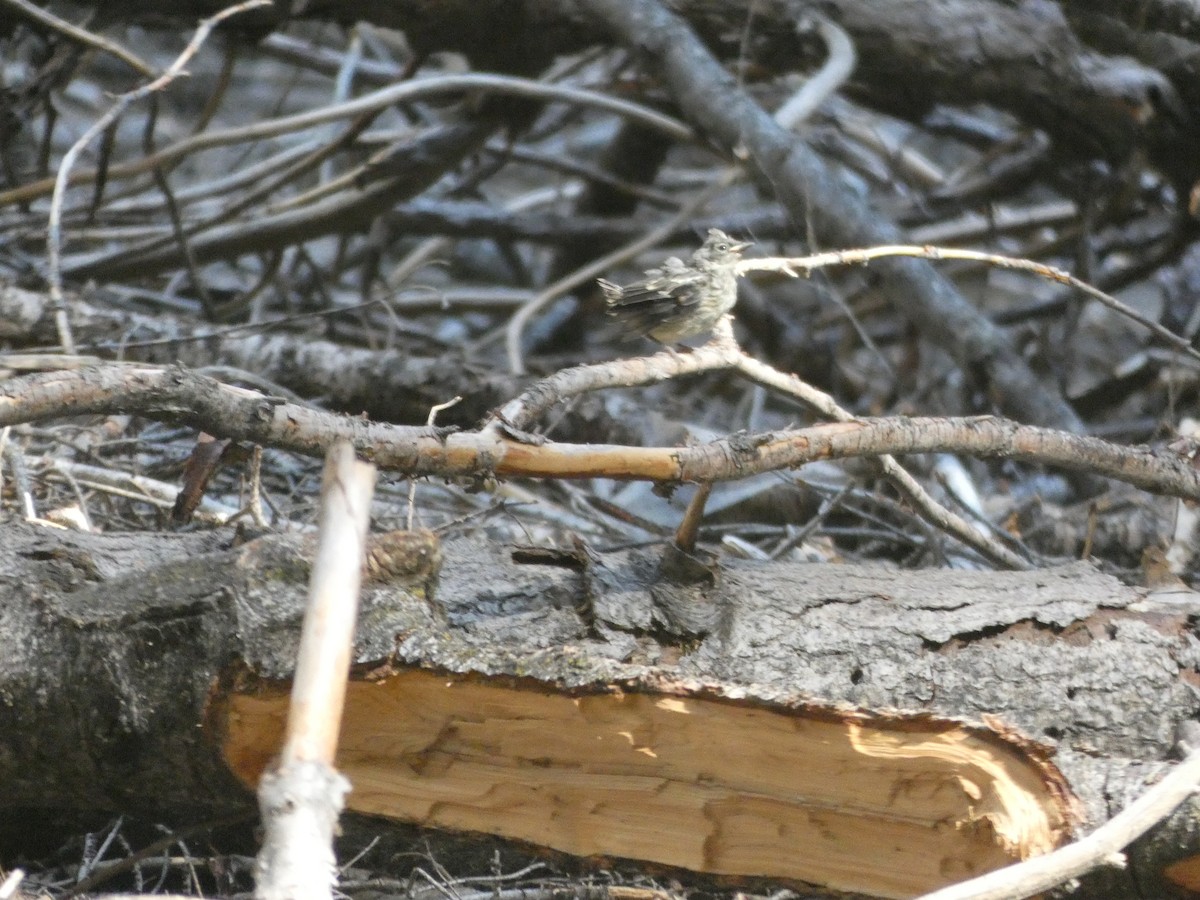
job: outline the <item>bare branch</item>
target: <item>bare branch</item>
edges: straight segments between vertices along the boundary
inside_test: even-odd
[[[1126,860],[1120,851],[1164,819],[1200,787],[1200,750],[1193,750],[1184,761],[1129,806],[1091,834],[1058,850],[925,895],[919,900],[1018,900],[1043,892],[1104,865],[1124,866]]]

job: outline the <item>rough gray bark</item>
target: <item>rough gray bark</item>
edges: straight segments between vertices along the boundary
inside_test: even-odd
[[[250,799],[213,752],[212,740],[198,728],[217,680],[235,678],[244,665],[264,675],[284,676],[292,670],[303,608],[311,545],[298,538],[258,541],[236,548],[233,534],[91,536],[7,522],[0,545],[0,630],[6,646],[0,657],[0,736],[0,805],[88,810],[172,810],[205,814],[247,809]],[[368,589],[359,630],[359,652],[368,659],[388,656],[395,628],[417,614],[416,607],[393,603],[403,588],[393,582],[388,592],[392,606],[386,620],[373,618],[381,594]]]
[[[1171,755],[1177,728],[1196,717],[1197,642],[1189,623],[1200,611],[1194,594],[1150,595],[1126,587],[1082,563],[1049,571],[1019,573],[903,572],[858,567],[724,562],[714,580],[687,586],[665,580],[656,550],[550,557],[535,565],[506,550],[468,541],[448,542],[436,588],[431,569],[437,550],[421,540],[407,548],[410,575],[367,580],[357,658],[493,675],[531,677],[562,690],[663,682],[703,684],[777,703],[927,715],[974,722],[990,733],[1020,732],[1049,746],[1093,826],[1129,800]],[[204,813],[246,808],[251,798],[224,770],[213,735],[199,730],[214,698],[237,688],[247,674],[275,679],[290,673],[308,572],[303,539],[273,537],[230,548],[228,535],[87,536],[8,522],[0,546],[0,628],[8,648],[0,657],[1,803],[6,806]],[[1122,876],[1121,893],[1153,885],[1165,862],[1199,850],[1200,837],[1189,833],[1187,807],[1146,842],[1146,857]]]

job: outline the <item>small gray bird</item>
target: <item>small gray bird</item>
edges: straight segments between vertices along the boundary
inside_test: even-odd
[[[673,256],[659,268],[646,270],[646,279],[623,287],[600,278],[598,283],[605,295],[608,314],[619,320],[630,336],[647,336],[667,346],[710,330],[735,305],[737,298],[735,266],[750,243],[735,241],[719,229],[711,228],[706,240],[687,263]]]

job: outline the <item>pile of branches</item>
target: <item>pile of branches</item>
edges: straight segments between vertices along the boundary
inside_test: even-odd
[[[0,450],[0,505],[25,517],[90,530],[146,530],[249,519],[266,531],[310,528],[320,479],[317,459],[340,437],[397,479],[377,490],[373,528],[427,527],[576,552],[666,540],[706,566],[701,544],[755,559],[873,559],[905,564],[1032,568],[1081,555],[1151,584],[1194,577],[1192,501],[1200,496],[1186,411],[1196,399],[1200,102],[1200,25],[1165,0],[1136,4],[978,0],[473,0],[318,3],[36,4],[0,2]],[[710,227],[756,243],[740,266],[736,314],[690,350],[621,341],[595,279],[627,284],[673,255],[687,259]],[[194,852],[176,833],[158,843],[159,885],[237,892],[249,883],[244,864],[197,879]],[[125,841],[120,821],[86,840],[72,890],[93,888],[110,845]],[[558,896],[557,876],[525,882],[497,863],[493,879],[469,882],[494,896],[513,881]],[[417,890],[418,868],[403,883],[361,878],[360,893]],[[638,882],[594,891],[661,898],[660,885]],[[132,853],[114,867],[142,888],[144,859]],[[71,890],[66,862],[40,884]]]
[[[432,421],[523,444],[696,445],[742,431],[765,435],[799,424],[875,416],[996,414],[1068,434],[1165,444],[1196,389],[1192,186],[1198,177],[1194,24],[1150,3],[1132,20],[1082,4],[851,2],[661,3],[656,0],[599,0],[319,6],[176,4],[169,17],[145,4],[76,5],[50,11],[12,0],[0,12],[5,51],[0,199],[3,365],[12,374],[51,369],[8,382],[6,454],[27,513],[126,528],[201,514],[223,521],[246,511],[277,528],[308,519],[316,466],[271,448],[316,454],[332,440],[330,419],[292,443],[192,409],[185,418],[220,438],[200,463],[179,420],[98,362],[184,366],[287,402],[412,426]],[[1175,507],[1134,492],[1110,496],[1111,526],[1095,522],[1091,449],[1025,455],[1075,472],[932,455],[913,460],[929,505],[885,463],[899,494],[879,483],[880,468],[810,465],[798,473],[676,470],[658,478],[612,459],[558,470],[575,479],[607,476],[635,482],[496,481],[495,475],[554,474],[482,458],[467,466],[431,461],[416,442],[392,459],[397,472],[458,479],[397,490],[381,518],[555,541],[570,531],[602,545],[671,535],[692,496],[674,482],[716,481],[702,535],[748,556],[871,557],[925,564],[974,561],[1018,567],[1088,553],[1130,570],[1168,549]],[[757,242],[742,277],[733,343],[609,370],[602,365],[661,349],[618,341],[594,279],[630,280],[670,255],[688,256],[709,226]],[[111,403],[36,405],[28,398],[65,369],[86,381],[99,370]],[[1011,445],[974,444],[968,428],[860,451],[959,450],[968,455],[1020,456]],[[882,255],[867,266],[765,265],[825,251],[899,244],[913,256]],[[521,394],[531,380],[581,364],[603,366],[555,389],[534,418]],[[1172,478],[1143,477],[1140,486],[1188,497],[1187,466],[1171,455]],[[79,412],[145,413],[149,419],[84,423],[60,417]],[[248,507],[242,442],[262,440]],[[1186,576],[1191,559],[1180,550],[1170,566]],[[181,480],[194,494],[181,512],[176,494]],[[516,402],[519,422],[495,410]]]

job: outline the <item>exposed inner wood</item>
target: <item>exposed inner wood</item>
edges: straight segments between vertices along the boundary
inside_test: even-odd
[[[794,709],[708,696],[638,692],[568,693],[530,682],[405,670],[379,681],[350,683],[336,766],[353,782],[348,808],[432,826],[498,834],[576,854],[627,857],[712,873],[791,879],[880,896],[908,897],[1053,848],[1067,836],[1070,808],[1059,776],[1044,760],[999,734],[927,716],[868,717],[827,708]],[[253,785],[280,745],[288,698],[285,688],[275,686],[232,695],[218,706],[225,759],[241,780]]]
[[[1191,856],[1176,862],[1167,867],[1164,874],[1169,881],[1181,888],[1192,893],[1200,893],[1200,856]]]

